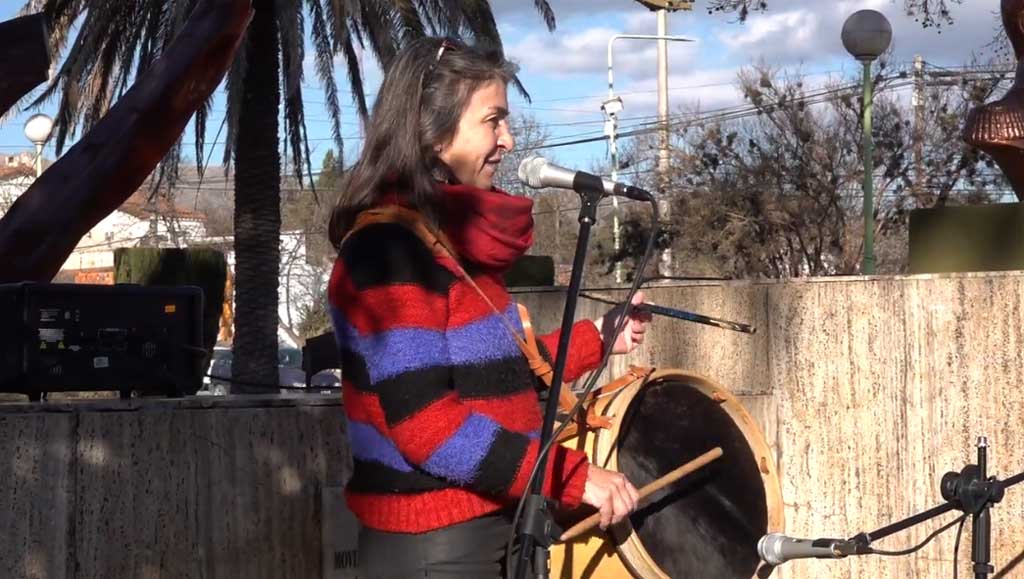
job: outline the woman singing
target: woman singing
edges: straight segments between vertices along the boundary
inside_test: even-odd
[[[511,331],[524,331],[517,310],[502,281],[502,274],[532,243],[532,200],[498,191],[491,184],[501,158],[513,148],[506,89],[516,70],[500,53],[449,39],[425,38],[411,43],[393,60],[377,97],[360,157],[347,176],[329,228],[338,255],[329,286],[331,312],[344,366],[344,400],[355,470],[345,492],[349,506],[361,522],[360,556],[365,575],[374,578],[445,577],[500,577],[510,525],[508,508],[523,494],[537,455],[542,419],[533,374]],[[635,510],[638,491],[623,475],[588,464],[585,454],[555,445],[548,466],[544,493],[568,509],[585,502],[600,510],[604,528]],[[611,312],[598,321],[580,321],[573,326],[565,379],[571,381],[598,365],[602,346],[601,327],[614,327]],[[415,212],[448,250],[438,251],[406,222],[360,219],[366,210],[398,206]],[[612,351],[627,353],[642,342],[649,315],[631,314]],[[537,338],[549,360],[558,340],[558,332]]]

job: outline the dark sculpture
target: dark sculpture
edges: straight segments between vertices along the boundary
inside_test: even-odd
[[[134,84],[103,118],[21,195],[0,222],[0,282],[28,281],[49,282],[85,234],[126,200],[144,181],[179,138],[190,118],[216,88],[230,65],[252,15],[251,0],[200,0],[170,47]],[[8,73],[0,60],[0,79]]]
[[[0,54],[0,116],[31,90],[47,80],[50,61],[46,20],[43,14],[35,14],[6,21],[0,23],[0,38],[4,39]]]
[[[1016,74],[1014,84],[1003,98],[976,108],[969,113],[964,131],[965,141],[992,156],[1006,176],[1014,190],[1018,199],[1024,201],[1024,0],[1002,0],[1001,7],[1003,24],[1012,45],[1017,62]]]

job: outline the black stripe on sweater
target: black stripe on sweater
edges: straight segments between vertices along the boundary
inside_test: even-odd
[[[524,459],[529,443],[527,436],[502,429],[498,433],[489,451],[479,466],[480,477],[474,482],[473,487],[481,492],[493,494],[503,494],[509,490]]]
[[[427,368],[405,372],[366,388],[369,391],[377,394],[385,414],[385,418],[389,427],[397,425],[451,392],[449,367],[444,366],[433,366]]]
[[[532,389],[535,378],[524,357],[517,355],[515,357],[487,363],[453,367],[452,372],[454,383],[458,384],[460,397],[467,399],[489,398],[513,395],[528,389]]]
[[[359,291],[375,287],[404,283],[416,284],[438,294],[446,294],[455,277],[452,273],[437,263],[431,251],[421,239],[402,225],[390,223],[368,225],[351,235],[342,246],[339,256],[349,274],[355,289]]]
[[[378,395],[388,426],[394,427],[451,392],[453,384],[457,385],[457,395],[464,400],[472,400],[507,397],[533,388],[534,379],[524,359],[512,358],[490,363],[470,366],[447,367],[439,366],[409,371],[372,385],[367,381],[353,383],[361,389]]]
[[[340,354],[343,376],[344,378],[358,388],[363,389],[364,385],[369,383],[369,374],[364,359],[357,353],[347,348],[341,348]]]
[[[451,488],[450,482],[437,478],[418,470],[403,472],[375,462],[363,461],[355,459],[353,474],[347,485],[348,489],[355,492],[372,493],[390,492],[397,493],[416,493]]]

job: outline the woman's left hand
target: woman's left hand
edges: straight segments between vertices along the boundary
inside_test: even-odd
[[[651,312],[636,308],[636,306],[644,302],[643,291],[638,291],[633,297],[631,304],[627,307],[621,305],[611,309],[603,316],[594,322],[605,344],[612,338],[610,334],[616,327],[621,316],[625,312],[628,318],[619,334],[614,337],[614,345],[611,353],[618,354],[630,353],[643,343],[645,333],[652,318]]]

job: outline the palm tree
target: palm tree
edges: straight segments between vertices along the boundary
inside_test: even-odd
[[[224,168],[235,165],[235,207],[236,305],[233,380],[250,384],[277,384],[277,330],[280,212],[280,184],[282,169],[281,132],[285,159],[298,181],[310,162],[302,94],[304,49],[308,22],[317,76],[324,89],[333,138],[342,159],[341,112],[334,72],[334,56],[341,54],[359,115],[364,121],[368,114],[359,59],[360,51],[369,49],[385,70],[404,43],[424,35],[456,35],[501,46],[499,34],[488,0],[253,0],[254,16],[226,80]],[[53,55],[66,55],[61,68],[34,105],[60,94],[55,134],[58,154],[68,141],[95,124],[138,74],[148,68],[173,38],[194,6],[201,0],[29,0],[26,12],[43,11],[50,17]],[[195,158],[202,164],[210,102],[195,115]],[[161,164],[155,183],[173,182],[182,153],[181,142]],[[549,30],[554,30],[555,18],[547,0],[533,0]],[[261,389],[240,384],[236,391],[251,392]],[[75,25],[79,27],[72,46],[68,47]]]

